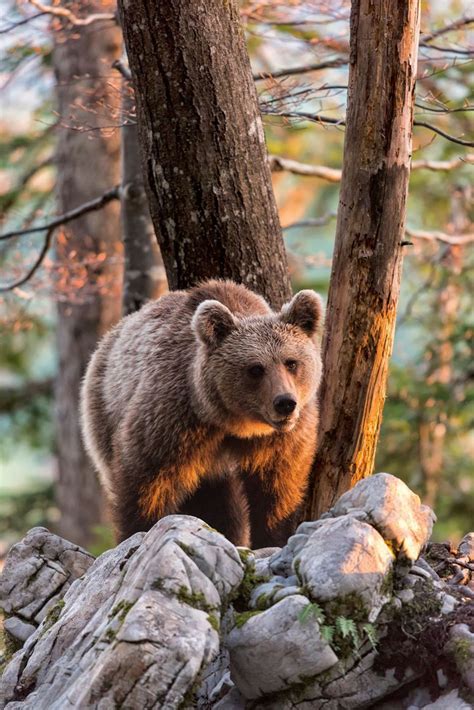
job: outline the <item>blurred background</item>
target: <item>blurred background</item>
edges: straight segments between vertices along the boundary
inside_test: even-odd
[[[435,538],[456,541],[471,528],[474,517],[473,340],[472,276],[474,267],[472,110],[473,106],[473,12],[468,0],[423,1],[415,121],[413,167],[410,185],[402,292],[376,469],[399,475],[438,513]],[[100,208],[54,229],[4,238],[0,243],[0,556],[32,525],[46,525],[97,553],[113,543],[98,489],[78,436],[77,406],[79,381],[97,340],[122,314],[123,253],[120,207],[115,194]],[[42,3],[0,0],[0,190],[1,234],[33,228],[107,193],[121,182],[121,141],[134,120],[133,99],[114,63],[123,53],[113,2]],[[262,110],[276,195],[291,265],[293,288],[311,287],[326,296],[329,281],[343,150],[349,32],[349,2],[240,2],[241,13]],[[157,256],[155,293],[166,288]]]

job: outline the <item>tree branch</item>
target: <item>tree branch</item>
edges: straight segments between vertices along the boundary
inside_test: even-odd
[[[266,71],[254,73],[252,78],[256,81],[259,81],[269,79],[274,79],[282,77],[291,76],[323,70],[329,68],[335,68],[347,65],[348,61],[347,59],[339,58],[334,60],[329,60],[324,62],[285,69],[273,71],[273,72]]]
[[[51,227],[47,232],[40,253],[32,266],[23,277],[21,277],[17,280],[9,284],[1,285],[0,283],[0,293],[5,293],[21,286],[31,278],[40,267],[50,247],[54,231],[54,227]]]
[[[425,34],[421,36],[420,40],[420,44],[424,45],[431,40],[449,32],[457,30],[474,23],[474,17],[463,17],[450,24],[431,33]]]
[[[0,236],[0,241],[19,236],[22,236],[56,228],[56,227],[64,225],[77,218],[92,211],[98,210],[102,208],[107,204],[112,201],[120,198],[120,186],[115,186],[99,197],[87,202],[72,210],[59,216],[47,223],[26,229],[15,230],[6,233]]]
[[[71,24],[75,26],[87,26],[98,21],[113,21],[117,22],[117,18],[116,13],[100,13],[92,14],[85,18],[79,18],[69,9],[59,6],[52,6],[43,4],[40,0],[29,0],[30,4],[37,8],[41,13],[63,18],[67,20]]]
[[[275,155],[269,155],[269,165],[272,172],[287,171],[297,175],[316,177],[321,178],[333,183],[341,182],[342,169],[332,168],[325,166],[307,164]],[[412,162],[411,170],[427,169],[433,171],[449,171],[467,164],[474,164],[474,154],[468,154],[467,156],[455,158],[447,161],[417,160]]]
[[[407,227],[404,232],[408,237],[416,239],[422,239],[430,241],[437,241],[454,246],[462,246],[474,242],[474,233],[470,233],[461,235],[452,235],[438,231],[428,232],[430,231],[412,229]]]

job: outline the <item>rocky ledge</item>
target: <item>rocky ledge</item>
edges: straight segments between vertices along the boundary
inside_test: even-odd
[[[47,710],[74,708],[125,708],[129,710],[191,708],[234,710],[265,708],[310,710],[426,708],[456,710],[471,708],[474,689],[474,533],[467,534],[456,551],[445,544],[428,544],[435,515],[397,477],[382,473],[360,482],[319,521],[301,524],[284,548],[253,551],[236,547],[197,518],[176,515],[163,518],[147,534],[139,533],[95,560],[86,552],[42,528],[34,528],[10,551],[0,581],[0,606],[4,609],[8,656],[0,685],[0,708]]]

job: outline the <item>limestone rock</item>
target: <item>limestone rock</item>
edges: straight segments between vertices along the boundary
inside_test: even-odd
[[[250,699],[281,690],[302,681],[304,677],[317,675],[337,663],[337,656],[325,640],[321,637],[318,624],[314,621],[307,623],[301,622],[301,614],[308,604],[308,599],[300,595],[294,595],[284,599],[266,611],[250,617],[240,628],[236,626],[229,634],[226,643],[230,656],[231,677],[244,697]]]
[[[0,683],[0,697],[10,710],[20,705],[23,710],[57,710],[70,707],[109,707],[124,706],[133,709],[158,707],[173,710],[182,704],[204,668],[219,651],[218,629],[221,609],[241,583],[244,572],[237,550],[231,543],[196,518],[185,516],[170,516],[158,522],[147,534],[139,533],[97,559],[79,583],[71,586],[54,612],[47,617],[8,666]]]
[[[368,621],[374,621],[383,605],[390,597],[391,591],[387,586],[388,577],[392,569],[394,557],[378,532],[372,526],[350,517],[342,517],[321,521],[293,562],[293,566],[302,585],[307,589],[312,599],[323,603],[349,599],[360,600],[361,604],[365,607]]]
[[[417,559],[430,537],[435,516],[430,508],[421,504],[419,497],[409,489],[403,481],[387,473],[379,473],[358,482],[352,489],[341,496],[328,515],[334,517],[345,515],[351,513],[365,515],[367,520],[373,525],[387,542],[391,543],[396,552],[412,561]]]

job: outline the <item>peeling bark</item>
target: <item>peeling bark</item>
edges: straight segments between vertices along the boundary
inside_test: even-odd
[[[343,170],[334,255],[329,294],[324,342],[324,371],[321,393],[320,443],[314,466],[306,513],[308,519],[319,517],[345,490],[372,473],[384,402],[389,358],[391,353],[400,283],[407,193],[410,167],[416,61],[419,30],[419,2],[353,0],[351,16],[351,43],[348,106]]]
[[[186,288],[208,277],[226,277],[242,283],[262,294],[278,308],[291,294],[286,258],[271,181],[261,119],[236,3],[217,0],[165,0],[159,3],[148,0],[120,0],[119,7],[126,48],[136,93],[137,117],[150,211],[166,269],[170,289]]]

